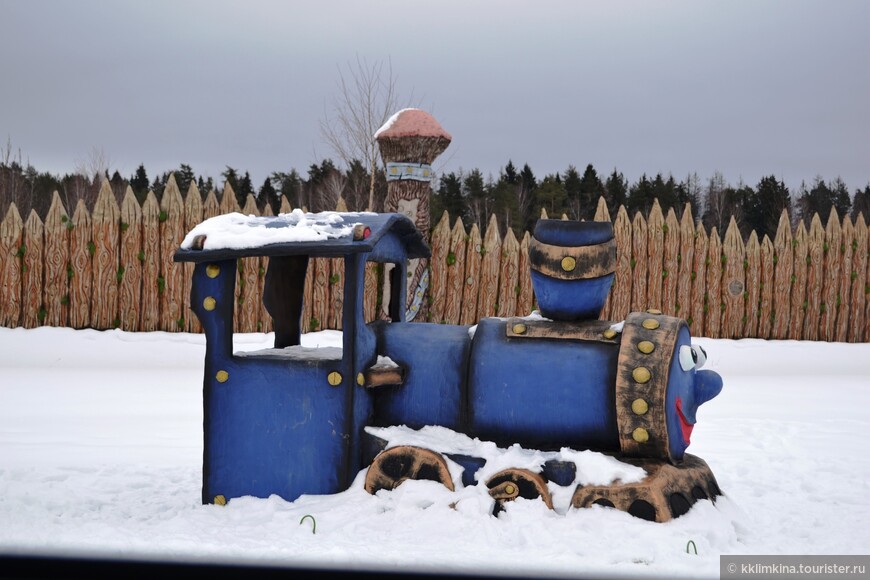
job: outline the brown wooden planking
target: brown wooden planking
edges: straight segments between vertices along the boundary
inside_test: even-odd
[[[431,259],[429,263],[430,271],[430,288],[429,292],[430,300],[429,319],[435,322],[441,322],[444,317],[448,271],[447,259],[449,254],[450,232],[450,219],[448,213],[445,209],[441,218],[431,233]]]
[[[376,320],[377,314],[378,284],[378,274],[380,265],[373,262],[368,262],[365,267],[364,284],[364,295],[363,310],[364,319],[367,323]]]
[[[616,268],[611,293],[612,298],[610,308],[609,318],[619,321],[624,320],[631,309],[632,279],[632,227],[624,206],[620,206],[614,222],[614,238],[616,242],[617,253]]]
[[[802,336],[803,340],[819,340],[819,325],[821,310],[824,269],[824,253],[825,233],[817,213],[812,220],[807,239],[807,259],[806,306]]]
[[[34,328],[40,326],[41,320],[44,316],[42,291],[44,274],[44,262],[43,258],[44,246],[44,225],[35,210],[31,210],[23,229],[23,244],[25,251],[22,257],[22,302],[21,323],[24,328]]]
[[[169,332],[176,332],[185,328],[182,319],[184,317],[182,292],[184,287],[183,277],[184,271],[181,264],[174,262],[173,257],[184,236],[184,210],[182,198],[173,174],[169,178],[161,200],[159,218],[160,223],[159,250],[160,277],[162,281],[159,293],[160,315],[160,329]]]
[[[854,234],[854,228],[847,214],[842,220],[839,277],[839,287],[837,299],[838,306],[834,340],[841,342],[848,342],[848,331],[850,323],[850,309],[852,261]]]
[[[723,304],[721,337],[735,339],[741,337],[745,319],[745,291],[746,285],[744,264],[745,260],[745,247],[733,215],[726,232],[723,244],[723,253],[724,267],[721,285],[721,295]]]
[[[23,230],[24,226],[16,205],[11,203],[3,220],[0,224],[0,325],[11,328],[19,326],[20,322],[22,285],[21,280],[21,258]]]
[[[822,304],[820,308],[821,314],[819,324],[819,339],[826,341],[833,341],[836,337],[836,321],[838,301],[840,257],[841,251],[841,233],[840,220],[835,208],[832,207],[825,229],[825,235],[823,249]]]
[[[316,275],[316,267],[314,258],[309,258],[306,273],[304,290],[303,291],[303,303],[301,323],[301,332],[304,333],[316,330],[313,323],[313,293],[314,279]]]
[[[746,287],[745,316],[745,322],[743,326],[743,338],[753,338],[757,336],[758,330],[760,299],[760,282],[761,276],[760,271],[761,265],[760,246],[756,232],[752,231],[745,247],[746,261],[745,279]]]
[[[680,234],[680,252],[678,256],[679,270],[677,277],[677,293],[674,314],[684,319],[691,318],[692,298],[692,274],[694,266],[694,245],[695,231],[690,204],[687,203],[681,218],[679,226]]]
[[[92,289],[92,232],[90,216],[83,200],[79,199],[75,208],[72,220],[73,227],[70,233],[70,271],[72,275],[70,282],[70,325],[76,329],[86,328],[90,323],[90,309]]]
[[[495,215],[492,215],[487,227],[483,243],[483,252],[480,271],[480,282],[477,311],[479,319],[496,316],[496,304],[498,292],[498,286],[501,240],[497,221]]]
[[[142,305],[143,264],[139,258],[142,247],[143,232],[142,227],[142,210],[131,188],[128,186],[120,208],[120,218],[121,222],[120,233],[119,268],[120,282],[118,288],[118,311],[119,327],[126,331],[140,331],[140,312]]]
[[[647,249],[648,239],[646,222],[641,214],[636,212],[632,225],[632,257],[631,262],[632,272],[631,311],[647,310],[647,268],[648,264],[647,255]]]
[[[870,332],[865,331],[865,325],[868,319],[865,311],[867,307],[866,294],[870,286],[870,270],[868,270],[868,254],[870,250],[868,246],[868,229],[863,215],[859,213],[855,226],[851,269],[852,273],[850,276],[852,280],[850,307],[852,314],[852,319],[849,330],[849,342],[855,342],[870,341]]]
[[[662,284],[664,249],[664,219],[659,201],[655,199],[647,220],[648,243],[647,248],[647,269],[648,275],[646,308],[662,309]]]
[[[529,255],[529,249],[531,237],[529,232],[525,232],[519,247],[518,272],[518,282],[519,290],[516,309],[517,315],[524,316],[531,314],[534,308],[534,294],[531,279]]]
[[[327,328],[326,323],[329,313],[328,305],[329,293],[328,283],[330,274],[328,258],[313,258],[309,263],[314,262],[314,278],[312,287],[311,304],[311,330],[322,330]]]
[[[329,328],[338,330],[342,329],[343,298],[344,294],[344,260],[340,258],[333,258],[329,260],[330,266],[329,291],[329,316],[330,324]]]
[[[61,200],[58,191],[54,191],[50,208],[46,216],[44,232],[45,246],[44,258],[45,262],[45,274],[43,294],[43,304],[46,312],[44,324],[48,326],[61,327],[67,326],[69,321],[69,278],[68,274],[69,260],[69,227],[71,223]],[[138,330],[138,325],[132,330]]]
[[[519,290],[518,281],[519,244],[512,229],[508,229],[502,244],[500,253],[499,282],[498,288],[497,317],[511,317],[516,315],[516,303]]]
[[[446,297],[442,321],[448,324],[457,324],[467,316],[475,316],[475,313],[467,313],[465,308],[476,308],[476,293],[473,299],[464,300],[468,297],[466,282],[470,265],[467,259],[468,250],[464,225],[461,218],[457,218],[450,236],[446,263],[447,263]],[[471,288],[477,290],[477,277],[473,276],[475,284]],[[476,241],[479,248],[479,234]],[[475,263],[479,269],[479,260]]]
[[[705,298],[707,290],[706,281],[708,238],[702,224],[698,221],[694,243],[694,253],[692,281],[692,297],[691,316],[686,320],[689,324],[691,333],[695,336],[703,336],[705,331]]]
[[[191,288],[195,264],[191,262],[182,263],[183,277],[183,288],[181,293],[182,301],[182,311],[185,321],[184,331],[198,333],[202,331],[201,323],[191,309]],[[203,199],[195,181],[192,180],[184,199],[184,225],[183,229],[185,235],[203,221]]]
[[[265,275],[268,270],[269,264],[269,257],[263,256],[258,259],[257,285],[258,307],[259,317],[257,327],[257,332],[268,333],[273,332],[273,322],[271,316],[265,307],[262,299],[265,287]],[[266,203],[263,208],[261,215],[269,217],[275,216],[270,204]]]
[[[808,245],[806,228],[801,220],[795,231],[792,244],[793,252],[793,272],[794,282],[791,294],[789,330],[789,338],[793,340],[801,340],[803,336],[803,329],[807,306],[806,297],[806,286],[808,270],[807,259]]]
[[[710,338],[721,338],[722,303],[721,298],[722,258],[722,248],[720,238],[716,227],[712,227],[708,241],[706,267],[706,283],[707,291],[705,299],[706,304],[705,311],[705,330],[704,335]]]
[[[775,261],[774,270],[774,277],[773,322],[771,338],[782,340],[789,338],[789,328],[793,269],[794,265],[792,232],[788,214],[785,208],[781,214],[774,242]]]
[[[120,211],[108,180],[104,178],[91,216],[92,238],[94,252],[92,260],[93,280],[91,299],[90,322],[91,327],[100,330],[114,328],[120,324],[118,317],[119,238],[120,234]]]
[[[761,274],[759,286],[760,300],[760,309],[761,317],[759,318],[758,333],[758,338],[769,339],[772,331],[772,322],[771,317],[773,309],[774,251],[773,244],[767,235],[765,235],[760,246],[760,262],[761,266],[760,271]]]
[[[149,191],[142,206],[142,223],[143,227],[142,248],[140,253],[142,268],[141,330],[146,332],[155,331],[160,328],[160,311],[159,284],[158,280],[160,276],[160,238],[159,234],[160,222],[160,211],[158,203],[153,191]]]
[[[666,315],[677,316],[676,308],[677,298],[677,284],[679,280],[679,262],[681,237],[679,225],[674,210],[670,208],[665,220],[663,266],[662,275],[662,290],[661,309]]]

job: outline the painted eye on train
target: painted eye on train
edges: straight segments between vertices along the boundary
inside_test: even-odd
[[[699,368],[703,367],[707,360],[707,355],[705,350],[699,345],[693,344],[691,348],[695,357],[695,367]]]
[[[692,345],[684,345],[680,347],[679,360],[681,367],[684,371],[688,371],[694,368],[701,368],[706,362],[707,358],[705,350],[699,345],[694,344]]]

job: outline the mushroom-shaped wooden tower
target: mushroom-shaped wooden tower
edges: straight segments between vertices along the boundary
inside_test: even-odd
[[[374,135],[386,166],[387,192],[385,211],[404,214],[412,220],[427,240],[430,230],[430,211],[431,181],[434,175],[431,164],[449,145],[452,138],[430,114],[420,109],[409,108],[401,110],[392,116]],[[408,272],[412,274],[408,284],[407,319],[412,320],[420,315],[424,320],[426,313],[426,299],[428,287],[428,263],[422,259],[410,265]]]

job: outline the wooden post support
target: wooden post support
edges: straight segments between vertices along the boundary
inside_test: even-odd
[[[680,232],[680,253],[678,257],[679,267],[676,302],[675,307],[675,315],[687,320],[691,318],[692,306],[692,274],[694,270],[694,245],[695,231],[690,204],[687,203],[684,210],[679,226]]]
[[[430,206],[431,186],[430,182],[434,175],[431,164],[449,145],[452,138],[430,114],[418,109],[405,109],[396,113],[374,136],[378,144],[386,168],[387,188],[386,211],[405,214],[412,219],[425,239],[429,240],[430,226]],[[427,260],[413,260],[408,270],[411,275],[408,285],[406,320],[426,321],[428,314],[428,294],[429,285]]]
[[[94,246],[91,238],[92,234],[90,217],[83,200],[79,198],[73,216],[73,228],[70,232],[70,325],[76,329],[86,328],[90,322],[90,308],[92,288],[92,258]]]
[[[118,308],[119,262],[118,250],[120,211],[108,180],[104,178],[92,213],[93,273],[93,283],[91,299],[91,327],[102,330],[119,327]]]
[[[118,315],[121,330],[134,332],[140,330],[140,311],[142,304],[142,286],[143,264],[139,257],[142,246],[143,233],[142,228],[142,210],[136,199],[132,189],[128,186],[120,208],[121,219],[119,260]]]
[[[746,268],[745,272],[746,286],[745,317],[745,322],[743,326],[743,337],[752,338],[757,336],[758,330],[760,299],[760,246],[756,232],[753,230],[745,247],[746,259]]]
[[[43,295],[43,302],[46,313],[44,324],[48,326],[63,327],[68,326],[69,314],[69,278],[68,274],[69,260],[69,233],[70,219],[56,190],[52,197],[52,202],[46,217],[44,233],[45,239],[45,275]]]
[[[784,209],[781,214],[774,242],[775,267],[774,278],[774,305],[772,338],[781,340],[788,338],[788,332],[791,315],[791,302],[792,280],[794,264],[792,239],[790,222],[788,212]]]
[[[22,257],[22,326],[26,328],[34,328],[42,324],[45,314],[42,299],[42,291],[44,266],[43,261],[44,239],[44,225],[35,210],[32,210],[24,226],[23,245],[26,249]]]

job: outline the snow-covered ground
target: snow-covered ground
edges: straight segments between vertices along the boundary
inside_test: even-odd
[[[493,575],[719,577],[719,554],[867,554],[870,543],[870,460],[866,452],[870,421],[870,344],[812,343],[782,341],[697,339],[709,355],[707,366],[724,376],[723,394],[701,408],[689,451],[708,461],[725,495],[715,503],[700,501],[687,515],[665,524],[650,523],[606,508],[548,511],[542,502],[517,500],[498,519],[490,515],[491,503],[483,488],[465,488],[452,492],[433,482],[407,482],[392,492],[367,495],[359,477],[348,491],[332,496],[304,496],[291,504],[277,497],[232,499],[226,507],[200,504],[202,445],[202,368],[205,343],[202,335],[41,328],[32,330],[0,328],[0,553],[147,559],[200,562]],[[272,335],[236,335],[237,349],[254,350],[271,346]],[[305,346],[335,346],[339,334],[328,331],[304,336]],[[699,554],[686,552],[691,539]]]

